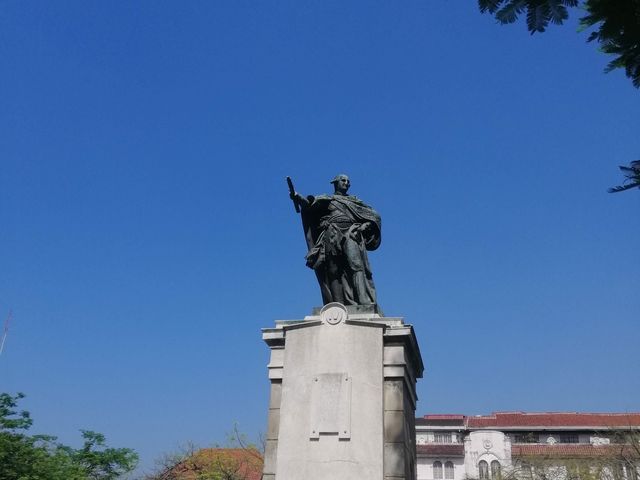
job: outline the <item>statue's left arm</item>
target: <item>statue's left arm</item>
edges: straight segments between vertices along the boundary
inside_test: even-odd
[[[365,242],[365,246],[369,249],[376,249],[381,241],[379,226],[371,222],[367,222],[360,225],[359,229],[363,238]]]

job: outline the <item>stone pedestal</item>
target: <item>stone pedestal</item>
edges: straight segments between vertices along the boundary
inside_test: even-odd
[[[263,328],[263,339],[272,350],[268,368],[271,387],[263,480],[415,480],[416,462],[415,431],[416,378],[422,378],[423,364],[412,326],[404,324],[402,318],[381,317],[374,307],[347,307],[333,302],[299,321],[276,321],[275,328]]]

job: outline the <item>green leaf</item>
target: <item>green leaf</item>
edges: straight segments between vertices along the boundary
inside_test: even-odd
[[[478,2],[481,13],[488,12],[492,14],[495,13],[500,6],[505,0],[479,0]]]
[[[496,13],[496,18],[500,23],[505,24],[514,23],[517,19],[519,15],[525,10],[526,6],[526,0],[513,0],[505,6]]]
[[[548,5],[550,14],[550,18],[551,22],[557,25],[561,25],[568,17],[568,12],[566,7],[562,5],[560,0],[548,0]]]

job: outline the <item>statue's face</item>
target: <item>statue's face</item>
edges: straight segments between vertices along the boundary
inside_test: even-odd
[[[337,193],[346,194],[350,186],[350,182],[349,178],[345,175],[340,175],[337,179],[334,184],[335,192]]]

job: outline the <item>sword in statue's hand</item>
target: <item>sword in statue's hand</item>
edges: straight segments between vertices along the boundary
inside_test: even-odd
[[[296,193],[291,179],[288,175],[286,178],[290,194],[290,198],[292,199],[296,213],[300,213],[300,208],[298,200],[296,198],[295,193]]]

